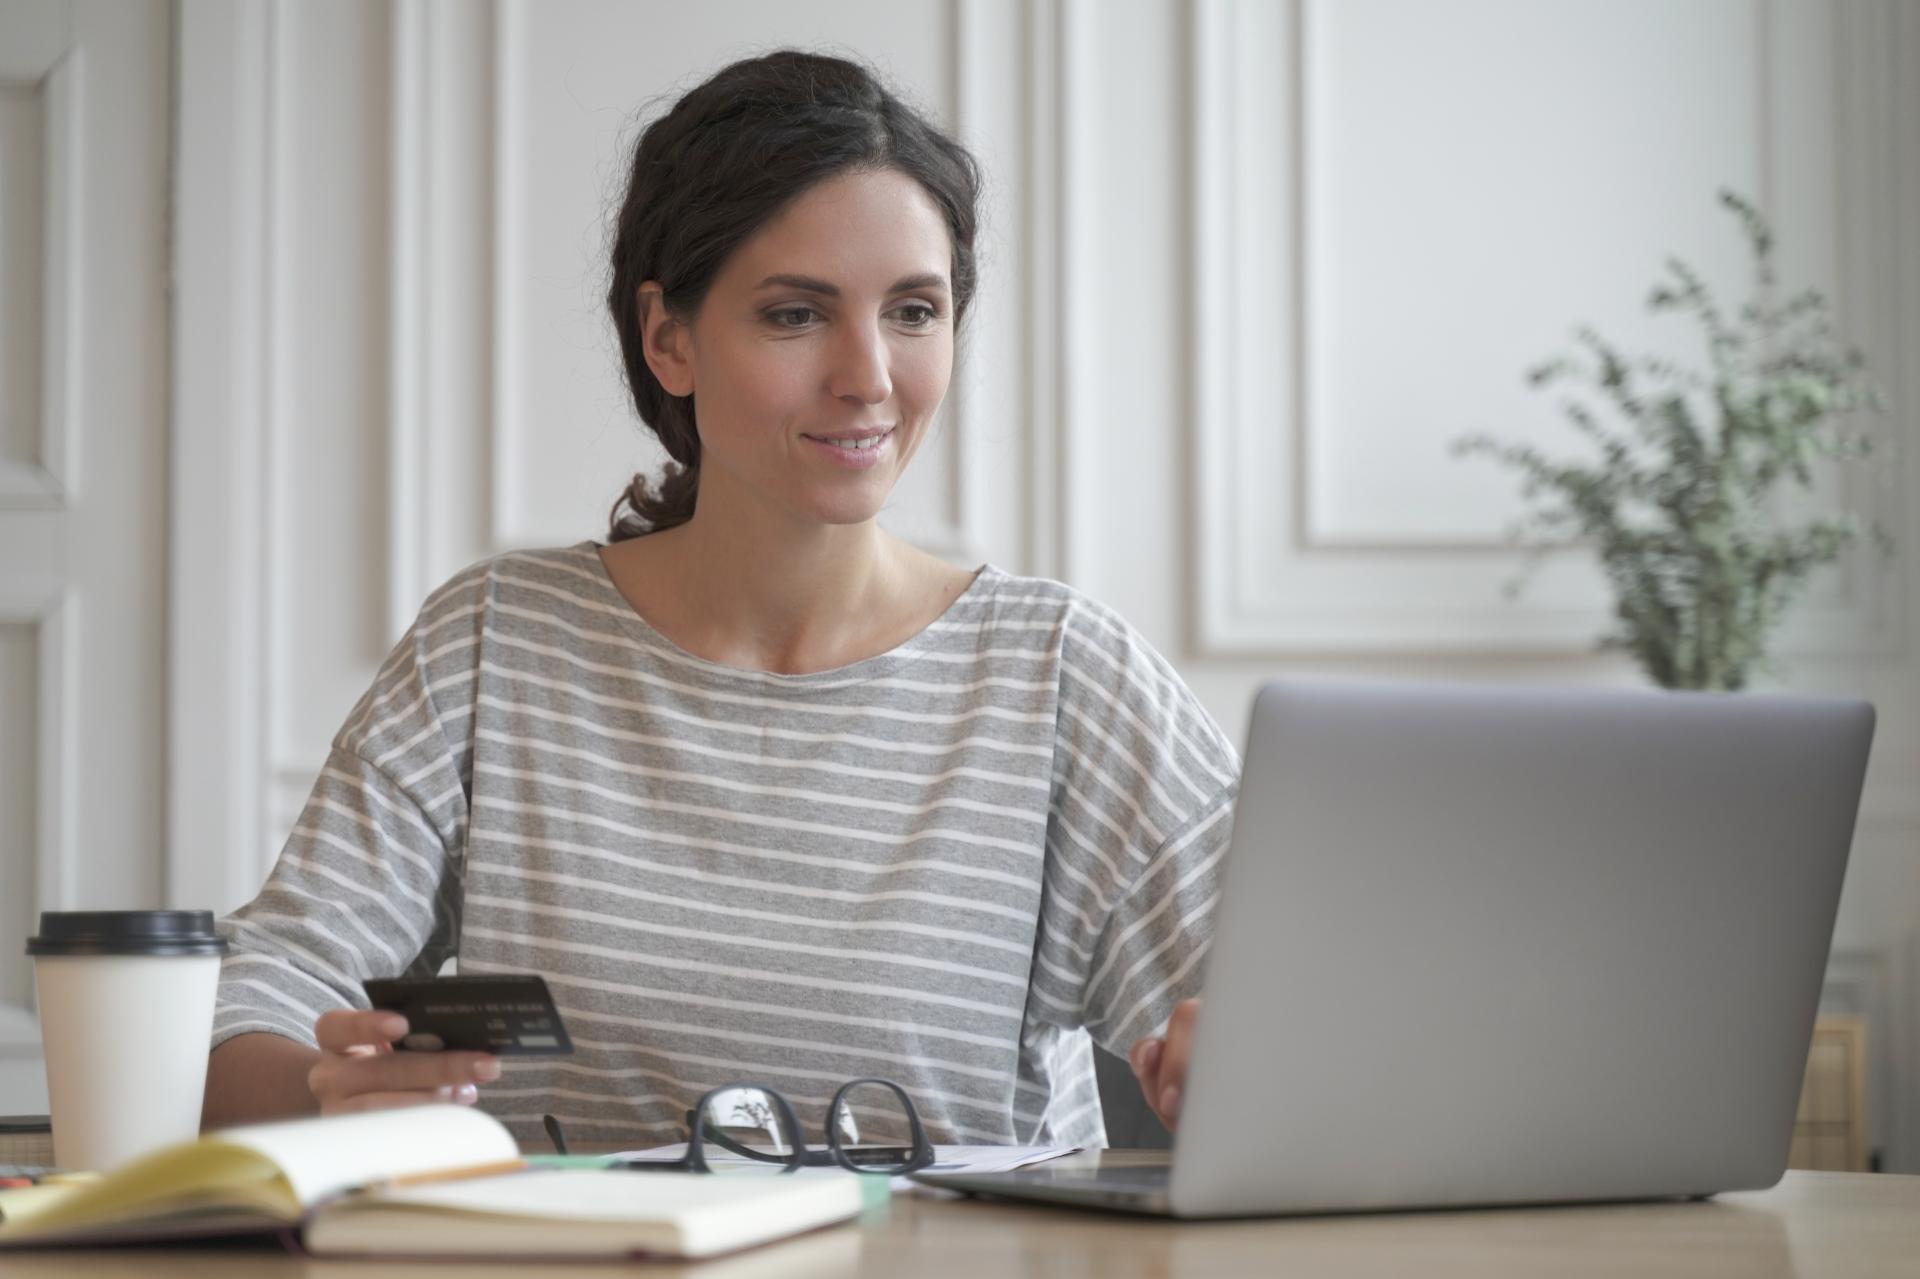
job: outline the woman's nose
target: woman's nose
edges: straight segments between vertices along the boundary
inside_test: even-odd
[[[830,373],[830,390],[835,396],[868,404],[882,403],[892,395],[887,345],[877,327],[856,324],[843,326],[834,348]]]

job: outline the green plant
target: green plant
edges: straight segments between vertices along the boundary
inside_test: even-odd
[[[1477,434],[1454,442],[1455,456],[1486,454],[1519,470],[1533,508],[1511,532],[1516,541],[1527,542],[1529,530],[1562,541],[1571,536],[1591,543],[1612,589],[1617,625],[1600,646],[1627,651],[1656,683],[1667,688],[1737,690],[1758,670],[1772,669],[1764,654],[1769,636],[1813,569],[1836,560],[1863,531],[1851,514],[1786,525],[1774,513],[1775,492],[1785,480],[1808,490],[1819,458],[1850,466],[1872,453],[1873,436],[1844,422],[1856,410],[1887,411],[1882,395],[1866,376],[1861,352],[1836,342],[1824,296],[1809,288],[1775,307],[1774,235],[1750,202],[1723,189],[1718,200],[1737,215],[1757,261],[1758,288],[1731,325],[1694,271],[1675,257],[1666,261],[1672,279],[1655,283],[1648,310],[1693,312],[1705,328],[1711,371],[1705,375],[1653,356],[1628,360],[1586,326],[1576,336],[1598,364],[1561,356],[1527,371],[1529,385],[1543,388],[1563,379],[1585,379],[1625,421],[1625,429],[1610,429],[1577,398],[1562,403],[1567,417],[1599,450],[1595,462],[1554,461],[1535,448]],[[1883,554],[1891,554],[1892,539],[1876,524],[1871,531]],[[1533,543],[1527,569],[1552,547]]]

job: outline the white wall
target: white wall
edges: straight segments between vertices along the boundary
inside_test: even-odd
[[[1498,593],[1517,561],[1498,536],[1514,509],[1510,476],[1443,455],[1444,441],[1474,427],[1563,439],[1548,400],[1518,389],[1525,365],[1569,347],[1573,323],[1696,358],[1685,333],[1649,324],[1639,306],[1667,250],[1731,287],[1743,264],[1732,222],[1712,201],[1723,183],[1757,194],[1777,219],[1787,280],[1826,287],[1898,404],[1910,446],[1920,397],[1920,137],[1916,137],[1920,14],[1891,0],[1662,3],[1114,0],[649,4],[181,0],[173,580],[168,894],[180,904],[232,905],[264,874],[341,719],[428,588],[464,563],[499,549],[594,536],[628,471],[657,457],[631,419],[601,307],[600,243],[636,112],[736,55],[784,42],[843,45],[879,62],[980,151],[991,181],[985,291],[943,432],[889,515],[899,529],[955,558],[1062,577],[1117,606],[1164,649],[1236,737],[1255,684],[1278,671],[1316,671],[1626,685],[1636,674],[1587,650],[1606,619],[1594,576],[1577,553],[1550,565],[1518,603]],[[1912,447],[1843,501],[1880,515],[1910,549],[1890,566],[1859,557],[1818,585],[1787,638],[1792,688],[1869,694],[1883,715],[1829,983],[1830,1002],[1873,1015],[1875,1138],[1897,1167],[1920,1171],[1920,624],[1920,467]]]
[[[0,1113],[40,1113],[46,1106],[30,965],[23,950],[41,911],[152,906],[160,895],[164,769],[166,452],[166,230],[169,13],[161,0],[11,0],[0,8]]]

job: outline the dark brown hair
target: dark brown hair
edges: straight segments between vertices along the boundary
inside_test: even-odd
[[[657,381],[644,356],[638,286],[658,280],[670,315],[692,318],[727,258],[739,245],[803,193],[821,181],[852,171],[896,170],[920,183],[945,218],[952,244],[951,282],[957,323],[965,314],[978,282],[974,253],[980,178],[973,156],[892,92],[867,67],[841,58],[796,50],[783,50],[729,65],[687,94],[639,135],[614,235],[608,301],[636,409],[672,458],[657,488],[638,473],[612,507],[610,542],[683,524],[694,511],[701,458],[692,396],[674,397]]]

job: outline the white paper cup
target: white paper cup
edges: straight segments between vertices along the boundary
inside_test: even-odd
[[[117,912],[44,912],[26,951],[34,958],[39,1021],[42,1029],[56,1166],[70,1170],[106,1170],[160,1147],[196,1137],[199,1128],[220,963],[227,946],[214,931],[211,911],[121,911]]]

